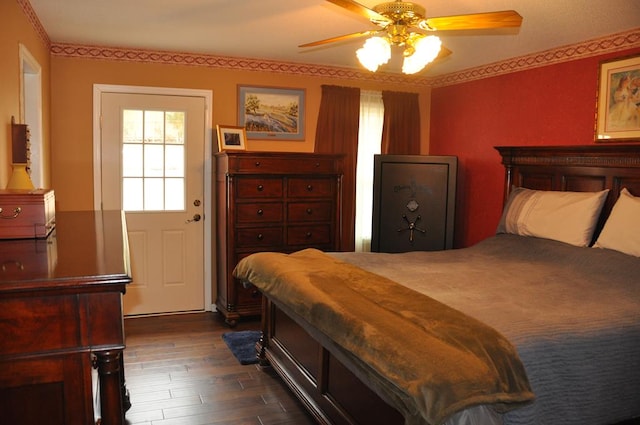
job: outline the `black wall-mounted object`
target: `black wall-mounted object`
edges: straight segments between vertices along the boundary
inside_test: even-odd
[[[431,251],[453,248],[457,170],[457,156],[390,155],[374,155],[374,183],[371,251],[392,253],[414,251]]]

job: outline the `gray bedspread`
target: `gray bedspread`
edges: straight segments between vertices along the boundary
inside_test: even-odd
[[[514,344],[524,365],[536,398],[534,403],[503,415],[505,425],[537,425],[550,424],[603,425],[634,417],[640,417],[640,259],[608,250],[576,247],[554,241],[503,234],[492,237],[472,247],[458,250],[396,254],[364,253],[333,253],[336,257],[422,292],[495,328]]]

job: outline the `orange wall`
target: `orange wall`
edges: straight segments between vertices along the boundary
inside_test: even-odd
[[[50,57],[47,44],[40,38],[16,1],[10,0],[1,0],[0,5],[0,59],[0,113],[0,189],[5,189],[12,171],[11,164],[11,119],[13,115],[18,123],[23,123],[20,100],[20,68],[19,43],[23,44],[40,65],[42,69],[43,111],[43,140],[44,174],[45,182],[49,182],[49,115],[50,87],[49,83],[50,65]]]
[[[300,88],[306,89],[306,136],[304,140],[283,142],[252,140],[247,140],[247,149],[257,151],[266,150],[312,152],[314,148],[317,116],[321,93],[321,85],[328,84],[357,87],[364,89],[410,91],[419,93],[421,113],[425,117],[429,117],[430,90],[424,86],[414,87],[403,85],[385,85],[363,81],[321,78],[310,76],[222,69],[204,67],[100,60],[53,56],[51,69],[52,91],[52,135],[53,153],[52,162],[53,186],[56,191],[57,209],[62,210],[85,210],[93,208],[93,170],[92,97],[94,84],[127,85],[213,90],[213,101],[212,120],[213,124],[237,125],[237,85],[249,85]],[[423,153],[428,151],[428,120],[424,119],[422,130]]]
[[[431,96],[431,114],[430,155],[456,155],[459,159],[457,216],[455,247],[468,246],[494,234],[501,214],[503,198],[504,169],[500,163],[500,156],[492,147],[510,145],[581,145],[594,143],[594,133],[599,62],[605,59],[640,53],[637,49],[572,61],[441,88],[433,88]]]

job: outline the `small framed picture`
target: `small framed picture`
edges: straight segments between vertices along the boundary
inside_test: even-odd
[[[599,70],[599,84],[597,98],[597,113],[595,138],[597,142],[611,142],[634,141],[640,140],[640,55],[631,56],[601,62]]]
[[[246,150],[246,131],[244,127],[236,126],[216,125],[219,151],[232,150]]]

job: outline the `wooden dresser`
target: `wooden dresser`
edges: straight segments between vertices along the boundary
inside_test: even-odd
[[[56,228],[47,239],[4,240],[0,242],[0,413],[2,423],[13,424],[85,425],[95,422],[92,369],[97,368],[101,425],[122,425],[127,404],[122,357],[124,342],[122,299],[126,284],[130,282],[129,256],[124,215],[119,211],[56,212]]]
[[[239,260],[255,252],[267,251],[290,252],[310,247],[331,251],[340,250],[341,242],[340,220],[341,214],[341,183],[343,171],[342,156],[298,153],[269,153],[223,152],[215,155],[216,169],[217,215],[217,308],[225,317],[227,323],[233,327],[240,317],[261,315],[261,295],[253,288],[246,288],[232,276],[232,271]]]

